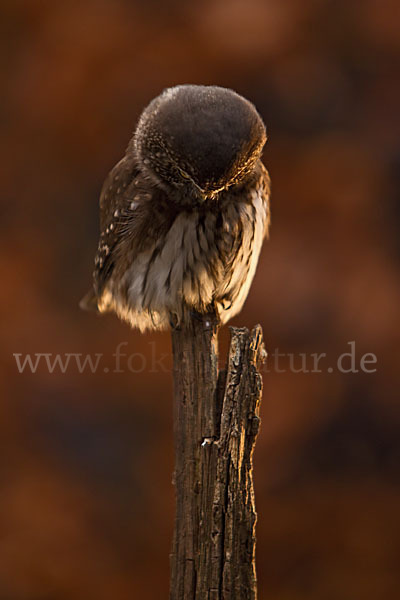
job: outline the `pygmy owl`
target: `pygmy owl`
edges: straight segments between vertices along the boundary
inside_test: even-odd
[[[184,327],[195,313],[207,313],[213,308],[223,324],[241,310],[253,279],[263,240],[269,228],[269,176],[260,158],[266,139],[266,128],[252,103],[231,90],[214,86],[180,85],[166,90],[145,108],[124,156],[105,179],[100,198],[100,222],[101,232],[95,262],[93,289],[81,301],[82,308],[95,308],[101,312],[114,311],[123,319],[143,331],[147,329],[165,329],[171,324]]]

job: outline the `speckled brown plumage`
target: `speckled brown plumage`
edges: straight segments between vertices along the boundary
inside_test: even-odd
[[[177,86],[166,91],[150,103],[143,113],[124,157],[112,170],[105,181],[100,198],[100,225],[101,231],[95,265],[93,290],[82,300],[83,307],[96,306],[100,312],[114,311],[123,319],[142,330],[149,328],[162,329],[172,323],[183,325],[192,311],[207,312],[213,304],[224,323],[241,309],[253,278],[262,242],[268,231],[269,221],[269,176],[259,157],[266,139],[264,124],[252,104],[234,92],[213,86]]]

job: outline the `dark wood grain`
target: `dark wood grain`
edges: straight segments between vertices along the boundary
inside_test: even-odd
[[[262,381],[257,367],[264,354],[261,326],[257,326],[252,330],[232,328],[229,352],[225,369],[218,372],[217,323],[214,314],[194,318],[189,328],[172,331],[174,363],[174,427],[176,460],[174,481],[176,488],[176,516],[171,558],[171,577],[170,600],[255,600],[257,596],[255,564],[255,529],[256,517],[252,470],[252,455],[259,427],[259,407],[262,389]]]

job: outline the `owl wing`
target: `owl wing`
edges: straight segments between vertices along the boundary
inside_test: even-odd
[[[135,179],[139,176],[139,170],[133,157],[126,155],[112,169],[105,180],[101,191],[99,203],[100,207],[100,234],[97,252],[95,258],[95,268],[93,274],[93,286],[80,302],[80,307],[85,310],[97,310],[97,302],[114,268],[115,250],[119,242],[121,232],[126,224],[130,204],[132,203],[132,193],[129,188],[135,183]]]
[[[158,186],[154,186],[138,166],[134,155],[128,152],[122,160],[111,170],[104,183],[100,197],[100,234],[93,276],[93,289],[89,291],[80,303],[81,308],[88,310],[98,310],[98,304],[108,283],[114,274],[117,280],[122,276],[129,263],[134,257],[152,247],[170,228],[176,216],[176,209],[172,208],[165,194]]]
[[[133,157],[127,155],[116,164],[105,180],[100,196],[100,234],[97,253],[95,258],[94,287],[97,296],[100,296],[114,268],[114,262],[116,255],[115,251],[120,239],[121,234],[126,225],[131,213],[130,207],[133,199],[132,184],[135,184],[140,172]]]

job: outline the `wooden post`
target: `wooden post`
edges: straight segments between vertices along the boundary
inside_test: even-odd
[[[174,428],[176,460],[174,481],[176,488],[176,517],[171,559],[171,577],[170,600],[255,600],[257,596],[255,565],[255,528],[256,518],[252,472],[252,454],[259,427],[259,406],[261,398],[262,380],[257,368],[264,355],[261,326],[257,326],[252,330],[231,328],[231,339],[226,369],[218,373],[217,326],[214,314],[194,318],[190,328],[172,331],[174,366]]]

